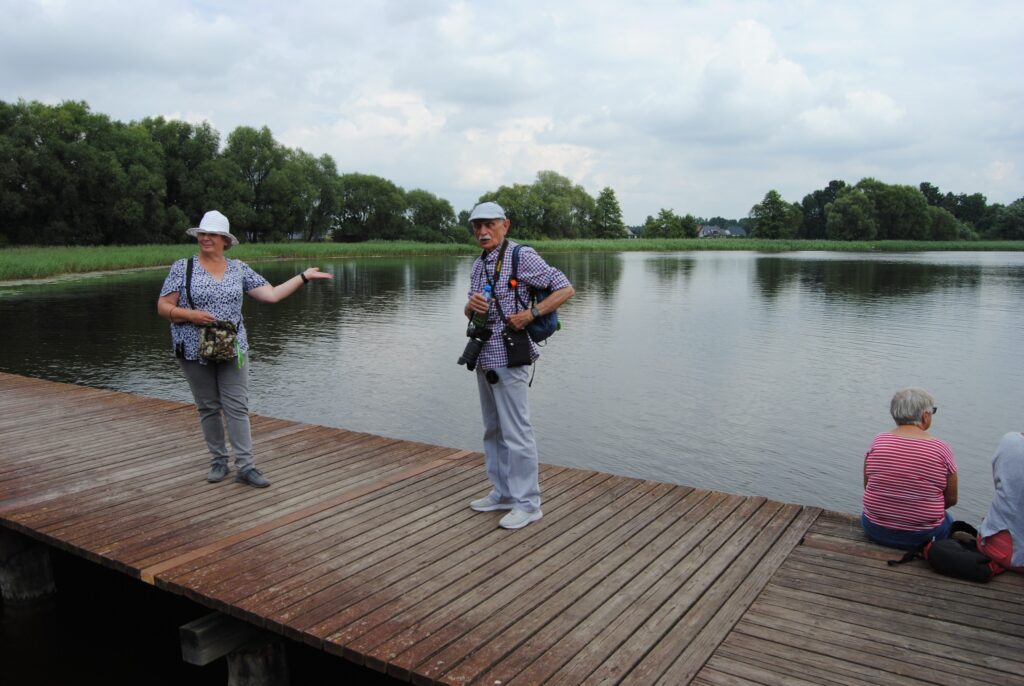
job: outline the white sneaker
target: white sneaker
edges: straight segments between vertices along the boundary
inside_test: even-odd
[[[481,512],[485,512],[499,510],[509,510],[513,509],[512,503],[502,503],[499,498],[493,496],[493,493],[487,496],[470,502],[471,509]]]
[[[541,510],[530,512],[518,509],[513,509],[499,521],[499,526],[506,529],[519,529],[524,527],[533,522],[541,519],[543,515]]]

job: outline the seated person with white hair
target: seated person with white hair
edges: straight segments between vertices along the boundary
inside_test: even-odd
[[[937,409],[933,397],[925,390],[918,388],[905,388],[896,392],[891,402],[890,411],[896,427],[875,437],[865,457],[862,526],[869,539],[882,545],[907,550],[917,550],[933,539],[949,538],[952,519],[946,510],[957,503],[957,467],[949,444],[927,433]]]

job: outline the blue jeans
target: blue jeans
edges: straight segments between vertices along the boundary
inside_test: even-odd
[[[881,545],[909,551],[918,550],[933,539],[944,539],[949,537],[950,529],[953,519],[947,511],[943,523],[936,527],[928,530],[910,531],[890,529],[871,522],[863,513],[861,519],[862,528],[869,539]]]

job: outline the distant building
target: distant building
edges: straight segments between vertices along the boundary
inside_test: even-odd
[[[698,229],[698,238],[724,238],[747,237],[748,233],[742,226],[737,224],[724,228],[717,225],[700,225]]]
[[[700,225],[698,228],[698,238],[717,238],[726,237],[730,234],[721,227],[716,225]]]
[[[745,228],[739,225],[733,225],[726,228],[725,232],[728,237],[747,237],[748,233]]]

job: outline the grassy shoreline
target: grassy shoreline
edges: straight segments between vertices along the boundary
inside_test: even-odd
[[[904,241],[864,241],[860,242],[742,239],[589,239],[575,240],[526,241],[544,253],[648,251],[665,252],[707,250],[717,251],[730,250],[769,252],[823,251],[860,252],[983,251],[1024,251],[1024,241],[976,241],[972,242]],[[0,282],[40,279],[84,273],[163,267],[178,259],[195,253],[195,244],[88,247],[19,247],[0,250]],[[475,255],[479,250],[471,244],[449,243],[398,242],[242,244],[231,249],[228,256],[250,262],[280,259],[329,259],[371,257],[452,255]]]

